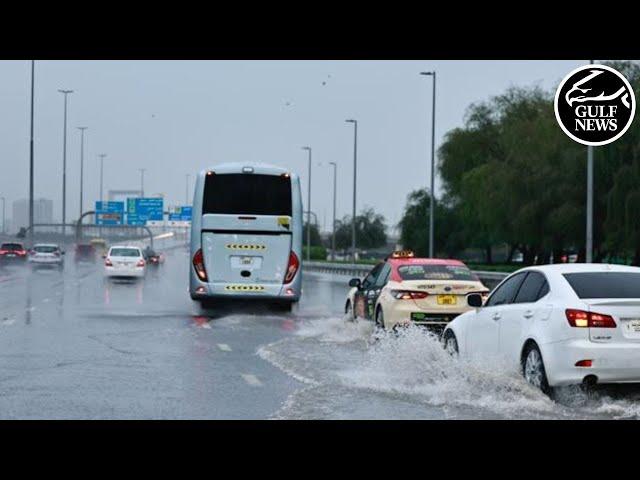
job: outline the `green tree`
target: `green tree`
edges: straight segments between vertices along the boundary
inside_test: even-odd
[[[368,249],[381,247],[385,245],[387,240],[387,228],[384,216],[375,212],[371,207],[365,207],[356,217],[356,245],[358,249]],[[352,223],[351,216],[345,216],[340,220],[336,221],[336,249],[346,250],[351,248],[352,234]]]
[[[322,241],[318,226],[314,222],[311,225],[311,233],[310,237],[312,247],[318,246],[322,246]],[[303,229],[303,243],[305,247],[307,244],[307,229],[308,223],[305,221]]]

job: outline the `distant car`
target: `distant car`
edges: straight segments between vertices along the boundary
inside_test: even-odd
[[[64,264],[64,258],[63,260],[64,251],[56,244],[36,244],[29,252],[28,262],[30,263],[32,267],[52,267],[63,268]]]
[[[459,315],[471,309],[467,303],[467,296],[474,293],[484,296],[488,295],[489,290],[469,268],[461,261],[429,258],[415,258],[412,251],[398,251],[374,267],[362,282],[357,278],[351,280],[349,284],[352,288],[348,295],[344,311],[353,318],[359,317],[374,320],[377,326],[387,329],[412,324],[424,326],[433,331],[441,332],[448,323]]]
[[[109,249],[104,262],[105,277],[139,278],[145,276],[146,268],[146,262],[143,256],[141,249],[135,246],[114,246]]]
[[[9,242],[0,244],[0,263],[6,263],[4,264],[15,263],[25,263],[27,260],[27,252],[22,243],[14,242]]]
[[[106,255],[108,251],[108,247],[107,242],[103,239],[101,238],[91,239],[90,244],[94,246],[97,255],[101,257]]]
[[[443,335],[444,346],[451,353],[489,364],[489,358],[496,357],[501,361],[497,363],[518,368],[529,383],[547,393],[552,393],[554,387],[573,384],[616,383],[640,383],[640,268],[617,265],[568,263],[524,268],[510,275],[497,286],[484,304],[479,295],[469,295],[468,302],[474,309],[459,316],[448,325]]]
[[[164,255],[156,251],[149,247],[148,247],[143,251],[143,255],[146,261],[148,266],[157,266],[164,263]]]
[[[95,263],[96,259],[96,251],[94,246],[90,244],[77,244],[75,248],[75,254],[74,259],[76,263],[85,263],[83,262]]]

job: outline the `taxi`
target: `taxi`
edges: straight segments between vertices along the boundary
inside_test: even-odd
[[[411,324],[422,325],[434,331],[441,332],[449,322],[459,315],[471,309],[467,303],[467,296],[473,293],[481,294],[484,300],[488,297],[489,290],[471,270],[462,261],[450,259],[416,258],[412,251],[397,251],[374,267],[363,280],[356,278],[349,280],[350,289],[345,306],[345,312],[350,319],[362,318],[374,321],[379,328],[390,329]]]

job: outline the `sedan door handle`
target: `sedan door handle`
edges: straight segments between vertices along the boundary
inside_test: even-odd
[[[492,315],[493,320],[497,320],[496,321],[500,319],[501,317],[500,313],[497,312]]]
[[[532,311],[528,310],[529,311],[525,311],[525,314],[524,312],[523,316],[528,319],[533,317],[534,315],[534,313]]]

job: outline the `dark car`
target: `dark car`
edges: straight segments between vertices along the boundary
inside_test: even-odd
[[[0,263],[23,263],[27,261],[27,252],[24,247],[23,243],[12,242],[9,242],[0,244]]]
[[[75,248],[75,256],[74,258],[76,263],[85,262],[91,263],[95,263],[96,259],[96,251],[95,247],[91,244],[77,244]]]
[[[157,252],[150,247],[147,247],[143,252],[143,256],[148,266],[157,266],[163,263],[164,258],[161,254]]]

